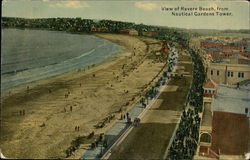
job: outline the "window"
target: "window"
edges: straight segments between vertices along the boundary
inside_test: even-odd
[[[213,70],[211,70],[211,75],[213,75]]]
[[[233,72],[229,72],[228,70],[228,77],[233,77]]]
[[[238,77],[240,78],[244,78],[244,72],[238,72]]]
[[[217,70],[217,76],[219,76],[219,70]]]
[[[211,143],[211,135],[207,133],[202,133],[200,138],[200,142],[202,142]]]
[[[228,77],[230,77],[230,72],[227,72]]]
[[[233,72],[231,72],[231,77],[233,77]]]

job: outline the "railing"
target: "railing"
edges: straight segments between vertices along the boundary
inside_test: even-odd
[[[220,155],[219,157],[219,154],[218,154],[212,150],[213,149],[208,148],[208,152],[211,152],[213,154],[219,159]]]

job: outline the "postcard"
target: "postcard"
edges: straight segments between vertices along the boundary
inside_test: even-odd
[[[14,159],[133,159],[197,160],[204,159],[250,159],[250,52],[249,1],[208,1],[106,0],[2,0],[1,35],[1,72],[0,157]]]

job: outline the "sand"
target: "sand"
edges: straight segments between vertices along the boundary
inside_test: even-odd
[[[71,144],[71,142],[75,137],[87,135],[93,131],[97,134],[103,133],[112,126],[116,119],[120,118],[120,108],[124,113],[133,106],[143,93],[150,82],[159,72],[165,63],[160,62],[152,51],[158,50],[161,46],[157,44],[147,46],[145,42],[155,42],[156,40],[145,38],[124,35],[100,34],[98,36],[120,44],[126,47],[121,55],[117,59],[89,69],[84,71],[74,71],[57,76],[38,81],[12,89],[2,93],[1,98],[1,132],[0,147],[4,156],[11,158],[65,158],[65,151]],[[115,118],[111,122],[106,124],[105,127],[97,129],[93,127],[110,114],[114,114]],[[79,158],[83,153],[90,142],[88,142],[80,147],[70,158]],[[25,115],[20,115],[20,110],[25,110]],[[75,132],[75,126],[79,126],[80,130]]]

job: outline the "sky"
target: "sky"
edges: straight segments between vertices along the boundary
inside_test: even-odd
[[[249,3],[245,1],[172,1],[124,1],[112,0],[108,1],[100,0],[96,1],[92,0],[87,1],[85,0],[4,0],[2,3],[2,17],[42,18],[57,17],[79,17],[89,19],[106,19],[124,21],[147,24],[148,25],[155,25],[173,27],[192,29],[249,29]],[[216,9],[211,11],[196,11],[200,13],[203,12],[213,13],[218,12],[217,7],[222,8],[228,8],[228,10],[224,10],[223,13],[232,13],[228,16],[173,16],[171,11],[162,11],[163,7],[176,9],[175,8],[179,7],[178,13],[179,13],[184,11],[179,9],[182,7],[189,8],[208,8],[212,7]]]

